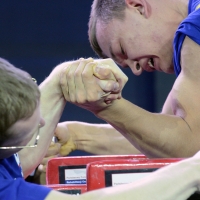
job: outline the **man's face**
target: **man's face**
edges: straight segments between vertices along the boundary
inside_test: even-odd
[[[30,118],[24,120],[20,120],[15,123],[10,129],[10,131],[13,135],[8,141],[3,144],[3,146],[25,146],[29,143],[30,145],[34,144],[37,132],[38,132],[38,126],[42,127],[45,123],[40,113],[40,105],[39,107],[38,105],[33,114]]]
[[[15,123],[12,128],[16,129],[15,130],[14,134],[16,135],[13,137],[19,138],[15,140],[19,141],[17,142],[18,143],[14,145],[14,144],[11,146],[24,146],[28,144],[26,143],[33,142],[34,144],[34,136],[37,134],[38,126],[43,127],[45,123],[43,118],[41,117],[40,110],[40,106],[38,105],[33,114],[30,118],[23,120],[21,120]],[[32,139],[33,137],[33,141],[29,141]]]
[[[104,54],[109,57],[114,59],[116,63],[123,67],[130,67],[132,71],[135,75],[140,75],[143,70],[150,72],[155,70],[162,71],[168,73],[173,73],[173,69],[172,54],[173,50],[172,47],[173,35],[174,31],[160,22],[156,19],[149,18],[147,19],[143,16],[139,14],[136,14],[127,9],[126,10],[126,15],[124,21],[113,19],[112,21],[105,25],[100,22],[97,23],[97,40]]]

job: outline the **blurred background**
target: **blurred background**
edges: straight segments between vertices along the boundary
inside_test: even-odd
[[[46,78],[55,66],[65,61],[71,60],[75,60],[81,57],[97,57],[91,48],[88,40],[87,27],[91,5],[93,0],[36,0],[23,0],[17,1],[11,0],[1,1],[0,11],[1,15],[0,20],[0,57],[5,58],[16,66],[30,73],[40,83]],[[124,71],[130,79],[123,90],[123,97],[137,105],[151,112],[160,112],[167,95],[171,88],[175,78],[175,75],[167,75],[158,72],[148,73],[144,73],[138,77],[134,76],[129,68]],[[106,123],[97,118],[91,113],[67,102],[67,105],[60,121],[80,121],[94,123]],[[85,152],[77,151],[70,155],[86,155]]]

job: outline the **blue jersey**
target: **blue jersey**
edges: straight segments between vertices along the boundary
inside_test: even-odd
[[[181,71],[180,58],[181,54],[181,50],[183,42],[186,36],[187,36],[195,42],[200,45],[200,0],[190,0],[188,8],[188,17],[182,21],[177,30],[175,34],[173,49],[174,47],[174,68],[176,75],[177,77]]]
[[[43,186],[30,183],[26,182],[23,177],[22,175],[22,171],[20,166],[17,162],[15,157],[14,155],[10,157],[5,159],[0,159],[0,199],[3,200],[44,200],[45,198],[51,190],[52,189]]]

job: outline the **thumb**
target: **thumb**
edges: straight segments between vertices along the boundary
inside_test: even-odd
[[[68,132],[68,128],[65,126],[61,124],[58,124],[55,130],[55,133],[54,134],[58,140],[58,142],[62,144],[66,143],[69,139],[70,137],[70,133]]]
[[[106,64],[102,65],[98,64],[93,67],[93,72],[95,76],[101,80],[110,80],[117,81],[109,66],[110,65],[104,65]]]
[[[99,85],[104,92],[109,92],[118,93],[120,90],[120,86],[118,82],[111,80],[101,80],[97,79],[97,81]]]
[[[57,126],[56,130],[55,131],[55,135],[58,139],[58,142],[61,143],[60,151],[60,155],[65,156],[72,152],[72,151],[76,150],[76,144],[75,144],[71,135],[69,131],[67,125],[66,127],[65,123],[59,123]]]
[[[76,146],[73,141],[71,137],[66,143],[61,146],[60,150],[60,154],[61,156],[65,156],[69,154],[73,151],[76,150]]]
[[[94,76],[95,76],[100,80],[97,80],[98,83],[102,90],[106,92],[119,92],[120,90],[120,86],[115,77],[109,66],[110,65],[101,65],[99,64],[93,67],[93,69]]]

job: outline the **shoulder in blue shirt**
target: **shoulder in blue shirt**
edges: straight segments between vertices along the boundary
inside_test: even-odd
[[[181,71],[180,58],[181,54],[181,50],[183,42],[186,36],[187,36],[195,42],[199,44],[200,44],[200,0],[190,0],[189,4],[188,11],[189,14],[187,18],[183,20],[181,24],[179,26],[175,34],[173,47],[174,49],[174,58],[173,56],[174,62],[174,69],[177,77]]]
[[[43,186],[30,183],[26,182],[22,176],[21,172],[21,168],[18,165],[16,161],[14,156],[5,159],[1,159],[0,162],[0,199],[2,200],[6,200],[10,199],[15,200],[41,200],[45,199],[45,198],[51,190],[52,189]]]

